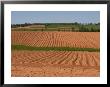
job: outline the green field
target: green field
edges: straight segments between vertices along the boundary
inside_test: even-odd
[[[27,24],[28,23],[22,24],[15,24],[11,25],[13,31],[65,31],[80,32],[100,32],[100,23],[93,23],[83,24],[75,22],[76,23],[41,23]],[[34,26],[35,25],[41,25],[46,26],[44,28],[40,27],[32,27],[28,29],[27,29],[24,27],[30,26]],[[21,27],[23,28],[18,28]]]
[[[12,46],[12,50],[23,50],[36,51],[43,51],[41,50],[46,51],[52,51],[50,50],[57,51],[82,51],[95,52],[99,52],[101,50],[97,48],[82,48],[68,47],[35,47],[31,46],[19,45],[12,45],[11,48]]]

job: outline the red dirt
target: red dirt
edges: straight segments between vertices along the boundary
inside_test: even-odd
[[[87,48],[100,48],[100,33],[98,32],[40,32],[36,31],[38,32],[33,31],[29,32],[31,31],[12,31],[12,44],[25,45],[29,46],[44,47],[72,47]]]
[[[32,77],[36,76],[37,77],[51,76],[55,77],[58,76],[66,76],[64,77],[70,76],[68,77],[75,76],[81,76],[79,77],[86,76],[100,76],[100,58],[99,52],[85,52],[65,51],[12,51],[12,76],[16,76],[18,77],[23,76]]]

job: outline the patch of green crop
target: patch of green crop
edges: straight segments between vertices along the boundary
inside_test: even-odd
[[[36,47],[32,46],[18,45],[12,45],[11,48],[13,50],[23,50],[36,51],[52,51],[50,50],[57,51],[83,51],[94,52],[98,52],[101,50],[97,48],[81,48],[67,47]]]

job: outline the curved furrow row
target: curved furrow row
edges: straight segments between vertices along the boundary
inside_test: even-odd
[[[27,51],[13,51],[12,56],[12,64],[24,64],[22,63],[27,64],[25,63],[29,64],[33,63],[36,64],[34,63],[38,64],[40,63],[44,64],[57,65],[61,66],[59,65],[69,65],[75,67],[73,66],[91,67],[100,66],[100,65],[99,61],[100,63],[99,53],[97,52],[83,52],[67,51],[59,51],[61,52],[55,51],[33,51],[35,52]]]
[[[44,47],[68,47],[66,46],[70,47],[74,47],[87,48],[100,48],[100,37],[99,33],[95,32],[94,33],[92,32],[93,33],[87,32],[28,32],[24,31],[20,32],[21,31],[17,32],[19,31],[12,31],[12,44],[26,45],[29,46]]]
[[[52,61],[50,61],[50,64],[57,64],[58,60],[59,62],[64,56],[65,58],[66,52],[65,50],[63,53],[62,51],[60,55],[59,53],[56,57],[52,58]]]

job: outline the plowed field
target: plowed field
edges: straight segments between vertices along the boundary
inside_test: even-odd
[[[55,32],[50,31],[46,32],[36,31],[12,31],[11,37],[11,41],[12,45],[15,45],[15,47],[16,48],[12,49],[11,55],[12,53],[12,60],[11,65],[12,63],[11,74],[13,76],[24,76],[28,77],[32,76],[32,77],[36,76],[37,77],[42,76],[40,77],[49,76],[55,76],[53,77],[60,76],[65,76],[63,77],[72,76],[78,76],[82,77],[90,76],[94,77],[95,76],[100,76],[100,53],[98,50],[97,52],[93,51],[91,52],[82,50],[80,51],[74,51],[60,50],[62,51],[54,50],[45,51],[43,50],[28,50],[28,47],[35,47],[38,49],[37,47],[43,48],[46,47],[59,48],[63,47],[84,48],[93,48],[100,49],[100,32],[65,32],[59,31],[61,32],[53,31]],[[22,48],[23,49],[17,50],[19,46],[16,46],[17,45],[23,45]],[[26,49],[24,48],[23,47],[23,46],[27,46]],[[30,48],[33,49],[35,48]]]
[[[44,47],[71,47],[86,48],[100,48],[100,33],[98,32],[40,32],[36,31],[38,32],[32,31],[34,32],[30,31],[32,32],[26,31],[12,31],[12,44],[16,44],[29,46]]]
[[[12,76],[99,76],[99,72],[100,72],[99,68],[100,64],[100,57],[99,52],[86,52],[76,51],[78,52],[72,51],[40,51],[12,51]]]

